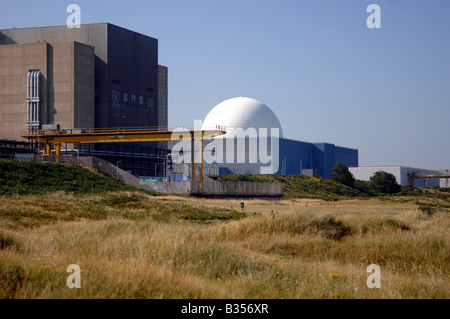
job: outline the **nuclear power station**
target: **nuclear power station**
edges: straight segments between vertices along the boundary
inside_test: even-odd
[[[257,100],[246,97],[237,97],[222,102],[213,108],[202,122],[202,129],[218,126],[227,128],[227,133],[204,142],[203,159],[208,165],[218,167],[217,175],[232,174],[270,174],[320,176],[329,178],[333,167],[340,161],[348,166],[358,166],[358,150],[338,146],[328,143],[313,143],[298,141],[284,137],[280,122],[275,114],[268,106]],[[169,145],[172,152],[172,160],[176,163],[185,163],[190,161],[190,145],[188,141],[174,142],[170,141]]]
[[[156,178],[172,181],[182,181],[194,177],[179,168],[193,161],[200,164],[200,176],[215,178],[225,174],[268,174],[320,176],[328,179],[336,163],[346,164],[357,178],[368,179],[375,171],[384,169],[358,167],[358,150],[323,142],[314,143],[295,140],[284,135],[282,126],[274,111],[262,102],[249,97],[237,97],[218,103],[201,122],[196,131],[212,130],[206,139],[192,137],[188,139],[168,138],[168,68],[159,64],[157,39],[107,23],[81,25],[81,29],[64,26],[0,30],[0,158],[32,158],[41,153],[70,154],[77,157],[95,156],[141,179]],[[400,168],[392,170],[402,184],[416,180],[417,185],[430,187],[444,183],[438,179],[425,180],[420,176],[434,171]],[[63,139],[66,143],[52,143],[52,134],[79,136],[86,133],[93,139]],[[152,138],[132,140],[133,132],[153,134]],[[47,136],[45,140],[23,138],[31,134]],[[162,134],[165,138],[155,138],[155,131]],[[100,140],[96,134],[101,134],[109,140]],[[120,140],[127,133],[127,144]]]

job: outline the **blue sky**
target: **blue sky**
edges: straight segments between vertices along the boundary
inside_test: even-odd
[[[212,108],[223,100],[238,96],[252,97],[268,105],[277,115],[282,125],[285,137],[311,142],[326,142],[359,149],[359,165],[401,165],[434,169],[450,168],[450,0],[284,0],[276,1],[254,0],[236,0],[82,1],[30,1],[16,0],[0,3],[0,28],[64,25],[68,16],[65,9],[71,2],[81,5],[81,23],[109,22],[157,38],[159,42],[159,63],[169,67],[169,124],[175,126],[180,124],[191,125],[195,119],[203,119]],[[381,29],[368,29],[366,8],[373,2],[381,7]]]

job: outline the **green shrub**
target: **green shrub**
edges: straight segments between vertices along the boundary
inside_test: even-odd
[[[331,177],[333,180],[344,185],[350,186],[354,186],[355,179],[352,173],[351,173],[346,165],[338,162],[336,166],[332,168]]]
[[[22,243],[20,240],[13,236],[4,232],[3,230],[0,230],[0,250],[9,249],[7,248],[17,249],[21,248],[22,244]]]
[[[394,194],[400,192],[401,188],[399,184],[398,184],[394,175],[393,174],[382,171],[377,171],[370,179],[371,186],[375,191],[376,192],[384,194]]]
[[[125,184],[115,178],[102,176],[78,165],[68,164],[39,163],[26,161],[0,160],[0,195],[10,195],[14,194],[27,195],[33,194],[37,195],[51,192],[62,191],[69,193],[74,193],[75,195],[101,193],[109,191],[136,191],[145,192],[149,194],[155,194],[154,192],[146,191]]]
[[[399,230],[406,231],[410,230],[410,227],[404,223],[397,220],[391,219],[387,219],[384,223],[389,227],[394,230]]]
[[[311,221],[309,225],[309,229],[314,231],[312,233],[317,233],[328,239],[331,239],[337,241],[341,240],[344,236],[350,235],[352,230],[350,226],[345,225],[343,222],[335,220],[333,217],[328,217],[323,219]]]
[[[101,204],[108,206],[119,207],[121,207],[130,206],[126,204],[132,203],[134,204],[140,201],[141,200],[137,197],[133,196],[121,195],[112,195],[108,197],[101,200]]]
[[[418,205],[418,208],[423,214],[428,215],[432,215],[436,213],[437,212],[437,208],[436,205],[430,203],[418,202],[420,201],[416,202],[416,205]]]

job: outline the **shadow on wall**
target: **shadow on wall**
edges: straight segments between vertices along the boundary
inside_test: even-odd
[[[10,45],[17,44],[17,42],[3,33],[0,32],[0,45]]]
[[[45,84],[47,88],[47,123],[54,123],[54,116],[57,112],[55,107],[54,86],[53,81],[54,77],[53,76],[54,72],[53,68],[53,45],[47,44],[48,55],[47,56],[47,67],[48,65],[47,74],[47,81],[44,77],[43,80],[47,82]]]

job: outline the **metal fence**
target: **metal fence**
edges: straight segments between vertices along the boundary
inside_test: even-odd
[[[267,183],[243,182],[216,182],[213,190],[215,194],[216,193],[223,195],[235,195],[258,196],[262,196],[275,197],[283,195],[283,184]]]
[[[214,177],[219,177],[219,167],[218,165],[210,164],[203,164],[203,175],[206,176],[216,178]],[[176,163],[178,164],[173,164],[172,173],[175,174],[183,174],[187,176],[190,176],[191,169],[191,165]],[[199,167],[197,163],[196,166],[196,171],[199,171]]]
[[[278,183],[268,183],[246,182],[219,182],[205,175],[203,177],[203,191],[206,193],[210,193],[219,195],[240,196],[252,196],[283,197],[283,185]],[[191,178],[192,167],[184,164],[182,164],[185,166],[183,170],[184,174],[189,178]],[[190,192],[198,192],[200,184],[196,183],[193,190]],[[199,174],[198,165],[196,168],[196,177],[198,182]]]
[[[45,163],[50,163],[71,164],[78,164],[79,162],[76,156],[70,155],[55,156],[53,155],[36,155],[36,162]]]
[[[190,183],[185,181],[186,182],[154,182],[139,178],[102,159],[90,156],[82,156],[78,159],[84,166],[97,169],[98,172],[108,176],[114,177],[129,185],[134,186],[138,188],[165,193],[185,194],[189,194],[190,190]]]
[[[190,182],[188,181],[182,181],[180,182],[154,182],[142,184],[140,188],[145,188],[143,189],[151,190],[162,193],[183,194],[189,194],[190,192]]]
[[[140,182],[139,178],[125,171],[105,160],[96,157],[90,156],[79,156],[78,159],[80,163],[87,167],[95,169],[99,172],[105,175],[116,178],[129,185],[141,188],[143,188]]]
[[[185,194],[198,193],[199,189],[199,175],[198,166],[196,166],[196,182],[192,190],[191,182],[187,181],[177,182],[156,182],[149,180],[141,179],[125,171],[105,160],[92,156],[56,156],[39,155],[35,158],[39,162],[44,162],[70,164],[80,164],[91,169],[96,169],[99,173],[116,178],[129,185],[144,189],[165,193]],[[236,182],[219,182],[205,175],[203,177],[203,192],[210,195],[233,196],[248,196],[281,197],[283,194],[283,185],[274,183]],[[177,166],[177,172],[191,178],[192,167],[188,165],[182,164]]]

